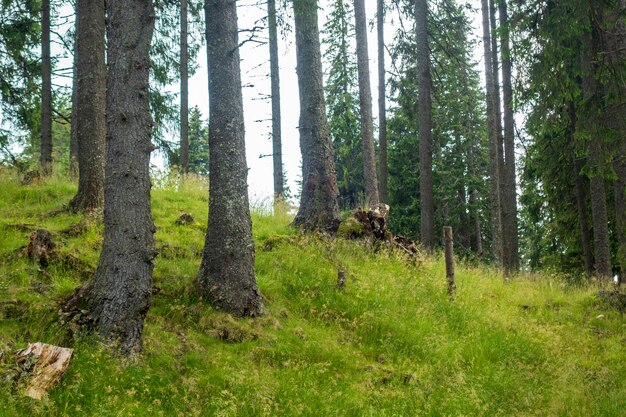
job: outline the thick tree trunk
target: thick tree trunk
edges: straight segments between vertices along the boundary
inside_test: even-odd
[[[363,151],[363,159],[365,202],[368,208],[375,208],[379,205],[378,183],[376,171],[376,162],[373,135],[373,123],[371,89],[368,51],[367,24],[364,0],[354,0],[355,23],[357,51],[357,62],[359,89],[361,132]]]
[[[432,250],[435,244],[434,204],[433,189],[432,158],[432,110],[430,57],[427,22],[428,18],[428,5],[427,0],[415,0],[415,6],[417,53],[419,76],[419,98],[418,102],[420,146],[419,145],[420,168],[420,209],[421,213],[420,224],[420,239],[425,248]]]
[[[105,29],[105,0],[77,0],[76,6],[75,77],[75,87],[73,109],[76,140],[78,144],[79,172],[79,183],[77,193],[70,203],[72,210],[93,210],[103,206],[104,200],[104,168],[106,125],[105,111],[106,105]]]
[[[300,118],[299,127],[302,158],[302,189],[300,207],[293,224],[310,231],[317,230],[335,232],[339,224],[338,192],[332,145],[327,119],[324,97],[322,69],[316,0],[294,0],[294,5],[297,58],[297,68],[300,104]]]
[[[276,202],[282,200],[284,196],[284,179],[282,157],[282,137],[281,114],[279,58],[278,43],[277,22],[276,7],[275,0],[267,0],[268,12],[269,39],[270,53],[270,68],[271,90],[272,120],[273,167],[274,189],[274,199]]]
[[[385,58],[384,27],[384,0],[377,0],[377,23],[378,57],[378,86],[379,134],[380,160],[379,197],[382,203],[388,203],[388,185],[387,138],[386,101],[386,81]]]
[[[617,260],[623,277],[626,272],[626,165],[625,154],[621,153],[615,161],[615,169],[618,177],[614,183],[616,226],[616,234],[618,243]]]
[[[588,160],[590,176],[590,189],[592,212],[592,219],[594,243],[595,272],[600,278],[609,279],[612,274],[610,245],[608,225],[608,216],[605,185],[605,158],[604,141],[599,131],[599,124],[607,121],[591,120],[597,116],[590,113],[585,121],[591,134],[588,145]],[[585,36],[585,48],[582,55],[582,66],[584,73],[582,86],[584,100],[595,107],[599,105],[601,94],[601,87],[596,78],[598,70],[596,58],[601,40],[601,22],[604,14],[601,6],[596,3],[593,17],[591,19],[591,33]],[[601,109],[601,115],[605,116],[605,110]]]
[[[512,72],[512,65],[510,53],[508,16],[506,0],[499,0],[499,7],[502,72],[503,105],[504,121],[504,163],[503,182],[502,209],[503,215],[502,221],[504,244],[505,249],[504,264],[505,270],[512,272],[519,270],[519,253],[516,188],[516,178],[514,124],[513,105]]]
[[[155,18],[152,0],[107,0],[107,61],[108,65],[107,88],[107,156],[105,186],[104,241],[99,263],[93,279],[68,302],[66,309],[79,313],[88,310],[90,326],[107,342],[115,344],[125,353],[132,353],[141,349],[141,336],[144,320],[150,304],[155,251],[153,236],[155,229],[151,215],[149,166],[150,154],[154,147],[151,142],[152,122],[148,100],[150,58],[149,53]]]
[[[247,167],[245,149],[245,132],[241,81],[237,15],[236,4],[231,0],[206,0],[205,5],[207,55],[209,82],[209,166],[210,172],[208,225],[203,256],[198,280],[203,296],[213,305],[238,317],[260,315],[263,310],[262,299],[256,283],[254,269],[254,247],[247,189]]]
[[[51,75],[50,36],[50,0],[42,0],[42,4],[41,8],[42,12],[41,22],[42,32],[42,41],[41,45],[42,61],[41,69],[42,81],[41,104],[41,127],[40,160],[41,168],[44,175],[50,174],[52,169],[52,108]]]
[[[181,0],[180,3],[180,95],[180,164],[182,173],[187,174],[189,170],[189,114],[188,104],[189,100],[188,87],[188,0]]]
[[[492,252],[496,265],[502,265],[502,232],[501,213],[500,190],[500,176],[498,148],[498,131],[496,107],[498,105],[494,89],[493,68],[493,64],[490,43],[490,39],[489,8],[487,0],[481,0],[482,13],[483,41],[485,68],[487,113],[489,144],[489,166],[491,181],[491,191],[490,195],[491,205],[491,218]]]

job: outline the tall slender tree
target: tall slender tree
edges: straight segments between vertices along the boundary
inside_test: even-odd
[[[70,313],[78,315],[107,342],[119,344],[119,348],[126,353],[133,353],[141,349],[141,335],[145,317],[150,305],[155,252],[153,234],[155,230],[151,214],[149,169],[150,155],[154,147],[151,141],[152,122],[148,100],[149,70],[151,65],[149,52],[154,26],[154,8],[151,0],[107,0],[107,109],[107,155],[105,183],[104,238],[98,267],[92,280],[78,291],[68,302],[65,307]]]
[[[339,223],[338,191],[332,145],[326,114],[317,9],[317,0],[294,0],[293,4],[295,17],[297,67],[300,103],[300,118],[299,127],[302,158],[302,191],[300,205],[294,224],[308,230],[336,231]]]
[[[503,236],[505,240],[504,266],[506,271],[517,271],[519,267],[519,253],[517,212],[515,147],[514,134],[513,96],[512,79],[512,64],[509,40],[510,41],[507,5],[506,0],[499,0],[498,4],[500,27],[499,32],[500,36],[502,71],[503,112],[504,132],[504,171],[501,175],[503,179],[502,209],[503,213],[502,220]]]
[[[280,73],[278,50],[278,38],[277,23],[276,0],[267,0],[270,56],[271,101],[272,111],[272,135],[273,159],[274,197],[275,201],[281,200],[284,196],[284,179],[282,157],[282,133],[280,89]]]
[[[427,249],[433,249],[435,245],[435,230],[432,161],[432,89],[430,62],[428,20],[428,0],[415,0],[415,11],[418,67],[419,75],[419,98],[418,102],[419,120],[419,129],[420,183],[420,207],[421,211],[420,236],[421,242]]]
[[[377,0],[377,36],[378,58],[378,82],[379,142],[380,151],[379,160],[379,195],[381,202],[388,203],[388,184],[387,137],[386,93],[386,81],[385,58],[384,23],[385,12],[384,7],[384,0]]]
[[[103,206],[104,200],[104,168],[106,125],[105,111],[106,105],[105,29],[105,0],[76,0],[76,25],[74,67],[74,83],[72,120],[73,130],[78,147],[78,158],[79,178],[78,191],[70,203],[72,210],[92,210]]]
[[[198,281],[202,294],[211,304],[236,316],[257,316],[263,312],[262,299],[256,283],[254,269],[254,246],[247,188],[247,169],[245,149],[245,135],[236,3],[231,0],[205,0],[207,56],[209,80],[209,141],[210,151],[209,162],[210,172],[208,228]]]
[[[371,90],[368,47],[366,13],[364,0],[354,0],[354,6],[357,52],[357,62],[359,86],[359,95],[361,126],[361,131],[363,151],[363,162],[365,199],[365,203],[368,208],[376,207],[379,203],[378,183],[376,171],[376,162],[373,135],[373,123]]]
[[[497,265],[501,265],[502,257],[502,234],[501,211],[500,188],[500,176],[498,148],[498,130],[496,106],[498,105],[496,99],[492,56],[491,49],[491,41],[489,11],[488,0],[481,0],[482,21],[485,75],[488,129],[489,143],[489,160],[491,184],[491,191],[490,195],[491,203],[491,220],[492,250],[494,259]]]
[[[181,170],[183,174],[187,174],[189,170],[189,102],[188,83],[189,73],[188,68],[189,64],[188,59],[188,0],[181,0],[180,3],[180,160]]]
[[[41,75],[42,79],[41,102],[41,109],[40,162],[43,173],[47,174],[51,173],[52,167],[52,96],[51,75],[52,71],[51,66],[50,43],[50,0],[42,0],[41,7],[41,26],[42,30],[41,45]]]

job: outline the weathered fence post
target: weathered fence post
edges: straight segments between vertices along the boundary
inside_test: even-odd
[[[446,277],[448,288],[448,293],[452,298],[456,292],[454,265],[453,242],[453,237],[452,228],[447,225],[444,229],[445,258],[446,270]]]

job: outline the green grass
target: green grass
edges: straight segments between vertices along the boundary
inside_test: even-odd
[[[4,377],[0,380],[0,416],[539,416],[623,416],[626,409],[626,323],[621,315],[595,299],[596,287],[568,287],[557,276],[525,275],[507,283],[490,268],[457,265],[458,296],[454,302],[447,299],[444,264],[439,256],[410,263],[397,254],[354,242],[301,236],[289,227],[290,216],[253,213],[257,278],[268,312],[259,319],[235,320],[198,301],[192,288],[202,253],[207,215],[207,186],[200,181],[167,183],[152,192],[157,246],[161,252],[154,271],[154,284],[159,288],[145,323],[143,353],[130,361],[116,356],[85,334],[72,341],[57,320],[59,302],[90,277],[66,265],[53,266],[45,277],[15,252],[27,243],[31,228],[50,229],[63,251],[75,255],[94,269],[101,243],[102,223],[95,217],[54,212],[68,203],[76,187],[59,179],[23,188],[10,172],[0,172],[0,349],[5,352],[0,375],[13,367],[13,351],[37,340],[76,348],[75,358],[60,384],[41,403],[19,395],[21,391]],[[345,292],[335,289],[338,259],[350,274]],[[192,213],[196,223],[184,227],[173,224],[182,212]],[[88,227],[76,237],[61,232],[81,221]]]

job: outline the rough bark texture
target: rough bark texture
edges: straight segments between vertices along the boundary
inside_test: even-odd
[[[189,169],[189,141],[188,103],[189,99],[188,88],[188,0],[181,0],[180,3],[180,95],[180,160],[181,170],[183,174],[187,174]]]
[[[105,29],[104,0],[76,0],[76,32],[74,64],[75,79],[73,97],[73,116],[74,132],[78,146],[78,155],[79,181],[77,193],[69,204],[72,210],[93,210],[103,206],[104,200],[104,167],[106,127],[105,109],[106,105]]]
[[[420,239],[423,246],[431,251],[435,247],[435,242],[433,182],[432,163],[432,117],[431,76],[427,21],[428,17],[428,5],[427,0],[415,0],[417,55],[419,74],[419,97],[418,102],[419,122],[419,129],[420,185]]]
[[[324,95],[318,21],[316,0],[294,0],[294,5],[297,58],[297,66],[300,106],[300,116],[299,127],[302,158],[302,189],[300,207],[293,224],[310,231],[317,230],[335,232],[339,224],[338,191],[332,144],[326,114]]]
[[[269,41],[270,51],[270,68],[271,90],[272,120],[273,167],[274,189],[274,197],[275,201],[283,200],[284,194],[284,181],[282,157],[282,137],[281,114],[279,60],[277,24],[276,7],[275,0],[267,0],[268,12]]]
[[[354,7],[357,53],[357,59],[361,128],[361,132],[363,151],[364,186],[365,196],[365,203],[368,208],[374,208],[378,206],[379,202],[378,183],[376,169],[376,164],[373,134],[373,126],[372,105],[368,50],[367,27],[366,14],[364,0],[354,0]]]
[[[502,75],[504,138],[504,161],[502,207],[503,234],[505,251],[504,256],[504,266],[506,271],[515,273],[519,268],[519,251],[516,184],[515,148],[512,79],[512,65],[509,41],[508,14],[506,0],[500,0],[498,4],[499,9]]]
[[[79,172],[78,163],[78,141],[76,133],[76,118],[78,111],[76,105],[77,84],[76,67],[74,64],[72,82],[72,97],[71,99],[72,105],[70,131],[70,144],[69,149],[70,159],[69,164],[70,178],[73,182],[78,180]],[[74,42],[74,57],[76,57],[76,35],[75,33]]]
[[[489,8],[487,0],[481,0],[482,17],[483,40],[486,87],[487,117],[489,141],[489,168],[491,180],[491,190],[490,194],[492,249],[494,260],[497,265],[502,265],[502,231],[500,197],[500,177],[498,149],[498,133],[496,107],[497,103],[494,89],[493,70],[493,66],[490,43],[490,39]]]
[[[386,81],[385,58],[384,23],[384,0],[377,0],[377,29],[378,51],[378,92],[379,130],[380,164],[379,168],[380,172],[379,181],[379,198],[382,203],[388,203],[388,189],[387,134],[386,101]]]
[[[230,0],[206,0],[205,5],[207,53],[209,84],[209,139],[210,153],[209,164],[210,172],[208,228],[198,281],[202,293],[206,300],[216,307],[237,316],[257,316],[263,312],[262,300],[256,283],[254,269],[254,247],[247,189],[247,172],[243,104],[241,86],[240,63],[236,3]]]
[[[108,67],[107,90],[107,155],[105,187],[104,234],[103,247],[97,269],[92,280],[73,295],[65,307],[66,312],[77,317],[82,314],[81,321],[96,332],[108,343],[117,344],[123,353],[132,353],[140,350],[143,325],[150,303],[155,252],[153,234],[155,230],[151,215],[149,166],[150,154],[154,147],[151,142],[152,122],[148,101],[148,87],[150,62],[149,51],[154,25],[154,10],[152,0],[107,0],[107,59]]]
[[[594,245],[595,273],[601,278],[610,279],[612,274],[610,245],[608,225],[608,216],[604,175],[605,167],[605,153],[603,139],[599,131],[598,124],[606,121],[595,120],[595,116],[588,115],[587,119],[594,117],[594,120],[585,120],[590,130],[591,136],[588,142],[588,158],[590,177],[590,188]],[[581,63],[584,73],[582,85],[584,99],[587,103],[587,107],[598,107],[601,95],[601,87],[596,78],[598,70],[597,56],[601,37],[601,22],[603,14],[601,5],[595,4],[593,8],[594,15],[591,19],[591,33],[585,36],[585,45]],[[605,110],[601,110],[603,117]]]
[[[41,22],[42,32],[42,39],[41,48],[42,58],[41,71],[42,81],[41,104],[41,116],[40,161],[42,171],[44,175],[50,174],[52,169],[52,107],[51,84],[51,68],[50,45],[50,0],[43,0],[41,8],[42,12]]]
[[[626,161],[625,159],[626,155],[623,153],[618,156],[615,162],[615,169],[618,177],[614,183],[616,226],[616,233],[618,245],[617,260],[623,277],[626,272]]]
[[[591,245],[591,238],[587,213],[587,195],[586,190],[588,186],[584,178],[581,174],[583,167],[582,161],[576,157],[573,150],[572,160],[573,174],[575,181],[576,194],[578,217],[579,229],[581,237],[581,246],[583,254],[584,269],[587,276],[593,275],[593,257]],[[575,105],[571,102],[568,107],[569,119],[569,123],[567,131],[569,142],[573,147],[575,143],[575,132],[577,120]]]

